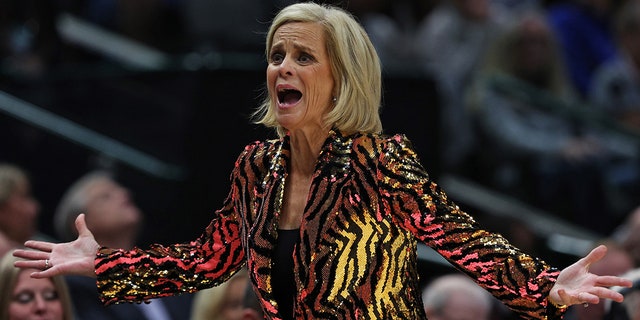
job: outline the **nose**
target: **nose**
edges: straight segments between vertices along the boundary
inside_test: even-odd
[[[286,56],[283,60],[281,64],[279,66],[279,71],[281,76],[290,76],[294,74],[294,68],[295,64],[294,63],[289,56]]]
[[[38,294],[36,294],[34,298],[34,306],[35,310],[37,313],[41,313],[45,311],[47,308],[47,302],[42,295]]]

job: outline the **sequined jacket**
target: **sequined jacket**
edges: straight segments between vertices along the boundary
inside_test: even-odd
[[[320,153],[300,228],[301,236],[295,247],[294,260],[297,291],[295,305],[296,319],[426,319],[421,299],[417,266],[417,242],[421,240],[523,317],[534,319],[559,318],[563,311],[553,307],[546,298],[558,274],[557,270],[513,247],[502,236],[482,230],[472,218],[464,212],[430,179],[406,137],[402,135],[357,134],[346,136],[332,130]],[[169,246],[155,245],[145,250],[138,248],[129,251],[101,248],[95,261],[98,289],[104,304],[147,300],[156,297],[196,291],[216,285],[226,280],[244,265],[248,267],[254,287],[268,319],[279,319],[278,306],[271,291],[272,258],[277,238],[278,217],[281,209],[290,155],[289,138],[249,144],[238,158],[232,171],[230,191],[221,209],[216,212],[203,234],[193,242]]]

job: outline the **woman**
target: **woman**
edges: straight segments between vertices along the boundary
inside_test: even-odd
[[[86,227],[83,214],[75,221],[80,235],[74,242],[59,244],[29,241],[25,245],[36,250],[16,250],[15,255],[29,259],[15,265],[45,269],[32,275],[37,278],[70,273],[97,277],[98,289],[105,304],[127,301],[140,301],[156,297],[194,291],[220,284],[246,265],[266,316],[270,319],[354,319],[425,319],[420,293],[417,268],[417,240],[424,241],[523,316],[538,318],[560,315],[567,304],[598,303],[601,298],[620,300],[621,296],[604,286],[630,285],[628,280],[615,277],[599,277],[587,272],[588,265],[605,255],[606,247],[600,247],[561,273],[544,263],[520,252],[501,237],[481,230],[474,220],[451,202],[426,173],[407,139],[403,135],[383,136],[378,110],[381,99],[381,69],[374,48],[360,25],[342,9],[310,3],[298,3],[285,8],[275,17],[267,36],[267,86],[269,95],[256,113],[257,122],[276,129],[281,138],[249,144],[239,156],[232,171],[230,193],[203,234],[193,242],[169,246],[155,245],[148,250],[122,250],[100,247]]]
[[[29,239],[39,237],[39,233],[37,229],[37,219],[39,214],[40,208],[39,204],[31,193],[31,182],[26,172],[17,166],[7,163],[0,163],[0,255],[20,246]]]
[[[29,274],[35,270],[15,268],[14,263],[19,260],[7,252],[0,261],[0,320],[16,320],[39,319],[64,320],[71,320],[74,318],[71,300],[65,283],[62,277],[56,276],[49,278],[39,279],[31,277]]]
[[[197,292],[195,295],[192,308],[191,320],[238,320],[242,319],[244,309],[243,304],[243,300],[247,286],[249,282],[249,276],[245,267],[236,273],[227,281],[218,286]]]

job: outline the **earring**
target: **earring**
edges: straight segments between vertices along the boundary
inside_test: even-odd
[[[338,99],[334,96],[332,99],[332,100],[334,104],[337,100]]]

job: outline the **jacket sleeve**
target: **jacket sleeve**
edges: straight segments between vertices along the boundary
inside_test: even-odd
[[[153,298],[192,292],[218,285],[231,277],[245,262],[245,253],[242,247],[240,213],[236,211],[241,185],[239,177],[243,161],[247,157],[249,147],[240,155],[231,175],[231,189],[221,209],[216,211],[212,220],[201,236],[191,242],[166,246],[158,244],[151,245],[148,249],[136,248],[129,250],[102,248],[98,251],[95,261],[95,270],[97,277],[97,286],[101,301],[106,305],[123,302],[141,302]]]
[[[559,271],[541,260],[526,254],[513,246],[501,235],[483,230],[471,216],[461,210],[428,175],[416,155],[408,139],[402,135],[396,135],[389,139],[382,148],[379,158],[378,173],[379,186],[381,190],[383,210],[392,214],[399,224],[436,251],[458,269],[468,275],[484,288],[522,317],[528,319],[548,319],[561,318],[565,310],[555,308],[546,298],[556,280]]]

